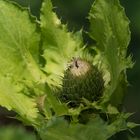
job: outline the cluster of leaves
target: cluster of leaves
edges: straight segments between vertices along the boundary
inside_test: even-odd
[[[92,6],[88,17],[90,24],[88,35],[96,42],[96,45],[90,47],[96,54],[90,52],[83,42],[82,35],[82,30],[75,33],[69,32],[66,26],[62,24],[55,13],[52,4],[50,0],[43,0],[41,11],[40,20],[38,20],[30,14],[29,10],[9,1],[1,0],[0,3],[0,63],[0,105],[10,110],[15,110],[18,114],[17,119],[21,120],[26,124],[34,126],[41,136],[42,140],[50,139],[53,140],[90,140],[94,139],[99,140],[105,140],[109,138],[117,132],[131,128],[132,128],[136,125],[125,120],[131,115],[118,112],[118,107],[122,102],[127,84],[126,69],[132,67],[131,58],[126,56],[127,54],[127,48],[130,40],[129,21],[126,16],[118,0],[96,0]],[[93,64],[97,65],[104,75],[105,89],[103,97],[98,102],[90,102],[84,99],[86,106],[81,105],[77,108],[69,108],[66,103],[61,103],[54,94],[53,92],[62,85],[62,78],[68,62],[74,57],[91,57]],[[98,112],[85,124],[81,124],[78,119],[81,112],[90,108],[94,109]],[[64,116],[70,116],[69,124],[64,118]],[[101,114],[108,116],[111,120],[102,118]]]

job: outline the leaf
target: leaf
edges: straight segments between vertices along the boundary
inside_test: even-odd
[[[126,95],[127,88],[127,84],[128,84],[126,79],[126,75],[123,73],[122,75],[121,73],[118,79],[118,83],[114,92],[110,99],[110,101],[112,105],[120,107],[119,105],[122,105],[124,97],[124,95]]]
[[[49,112],[53,110],[55,112],[55,116],[61,116],[69,114],[68,113],[68,109],[66,105],[61,103],[56,97],[57,96],[54,96],[49,86],[46,85],[46,91],[47,91],[46,95],[47,95],[45,103],[45,108],[46,114],[44,115],[49,116],[51,117],[48,117],[48,119],[52,119],[50,118],[52,117]]]
[[[76,140],[73,136],[72,138],[71,132],[69,128],[69,126],[67,122],[61,118],[52,118],[48,123],[44,122],[42,126],[39,128],[38,129],[39,134],[42,140],[49,140],[47,139],[56,140]]]
[[[81,52],[81,48],[80,48],[82,44],[81,33],[74,34],[68,31],[66,26],[61,24],[61,22],[53,11],[53,7],[51,1],[52,0],[44,0],[41,11],[42,11],[41,16],[41,29],[42,33],[43,49],[43,57],[45,58],[46,62],[46,64],[44,68],[42,69],[48,74],[47,81],[51,86],[55,86],[57,87],[61,85],[62,83],[61,78],[62,80],[64,70],[67,68],[67,65],[70,60],[74,57],[79,57],[79,56]]]
[[[110,0],[112,1],[106,0],[96,0],[93,5],[92,7],[89,15],[90,27],[89,36],[96,41],[97,49],[100,51],[101,55],[100,59],[102,63],[106,64],[108,70],[110,74],[110,81],[107,88],[106,88],[103,99],[103,102],[107,102],[111,97],[113,93],[118,94],[117,96],[121,99],[124,92],[119,89],[119,90],[115,91],[120,85],[118,84],[123,81],[125,86],[126,84],[126,76],[125,72],[127,68],[132,67],[132,65],[130,57],[126,58],[128,43],[129,45],[130,38],[129,21],[125,14],[124,10],[121,5],[120,6],[119,0]],[[123,76],[123,79],[119,78]]]
[[[128,121],[127,126],[132,129],[133,128],[138,127],[136,126],[140,126],[140,124],[137,124],[133,122],[129,122]]]
[[[3,140],[20,140],[18,139],[23,140],[35,140],[36,138],[34,134],[30,133],[28,133],[25,129],[21,127],[11,126],[5,126],[7,127],[3,126],[5,127],[0,127],[0,139]]]
[[[15,4],[7,1],[1,0],[0,3],[0,105],[5,107],[10,110],[12,109],[13,110],[19,113],[19,115],[31,121],[32,120],[36,118],[38,114],[37,115],[38,110],[37,110],[35,101],[32,99],[24,95],[24,89],[26,85],[25,85],[28,80],[29,84],[31,82],[40,83],[44,82],[45,77],[46,78],[39,68],[38,62],[39,44],[40,37],[38,33],[36,31],[36,24],[32,21],[34,21],[27,10],[21,8]]]
[[[39,59],[38,60],[39,52],[39,43],[40,37],[38,33],[36,31],[36,25],[33,21],[29,13],[26,9],[22,9],[18,6],[16,4],[5,1],[1,0],[3,1],[0,1],[0,61],[1,59],[0,66],[1,67],[0,72],[1,74],[6,75],[12,76],[14,81],[17,81],[23,79],[23,78],[28,79],[33,79],[37,82],[41,82],[44,80],[44,76],[39,69],[38,63]]]
[[[14,86],[11,79],[1,76],[0,77],[0,105],[7,108],[9,110],[13,110],[17,112],[22,118],[31,122],[32,122],[37,118],[38,114],[38,109],[36,108],[36,104],[33,98],[30,98],[23,94],[21,92],[18,86],[19,85],[15,86]]]
[[[61,118],[52,118],[48,123],[44,123],[41,127],[42,128],[38,128],[38,131],[42,139],[43,140],[49,140],[47,139],[56,140],[106,140],[116,133],[117,133],[128,128],[127,125],[125,118],[123,118],[123,115],[120,115],[115,121],[110,124],[107,124],[109,123],[103,121],[99,116],[97,116],[91,120],[86,124],[82,124],[78,123],[74,124],[67,124],[69,123],[65,120]]]

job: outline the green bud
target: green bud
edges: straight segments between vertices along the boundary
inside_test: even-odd
[[[97,101],[102,96],[104,88],[104,82],[102,74],[95,65],[94,67],[93,64],[90,62],[80,58],[74,58],[70,63],[64,74],[63,83],[60,96],[61,101],[68,103],[69,103],[69,105],[73,107],[79,105],[81,102],[82,104],[82,98],[84,98],[92,102],[93,101]]]

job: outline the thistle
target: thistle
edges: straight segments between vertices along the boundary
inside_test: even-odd
[[[73,58],[73,59],[70,63],[64,74],[62,89],[60,97],[62,101],[67,102],[69,102],[70,106],[75,106],[79,105],[82,101],[82,98],[84,98],[90,101],[97,101],[103,93],[104,85],[104,81],[102,75],[101,71],[100,73],[96,66],[93,66],[92,63],[84,59],[78,58]]]
[[[35,128],[39,135],[41,140],[82,140],[106,140],[120,131],[130,129],[138,125],[127,121],[127,119],[130,115],[130,113],[118,112],[118,105],[122,103],[122,100],[125,94],[124,90],[127,85],[127,80],[126,69],[132,67],[131,57],[127,57],[127,49],[130,39],[129,21],[125,14],[122,6],[120,5],[119,0],[95,0],[91,8],[88,16],[89,24],[89,28],[87,34],[96,44],[86,44],[91,48],[85,48],[85,38],[82,34],[82,30],[75,32],[70,32],[67,27],[67,25],[62,24],[55,13],[51,0],[43,0],[39,21],[31,15],[29,11],[8,0],[0,0],[0,84],[0,105],[8,109],[17,112],[17,119],[22,121],[26,124]],[[53,94],[55,89],[59,89],[59,99]]]

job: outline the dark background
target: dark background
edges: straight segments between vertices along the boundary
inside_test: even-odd
[[[132,34],[131,42],[130,43],[129,47],[128,54],[131,54],[133,56],[133,60],[135,63],[134,68],[127,71],[128,75],[128,80],[130,84],[127,95],[124,102],[124,106],[126,111],[128,112],[132,112],[136,113],[131,117],[131,120],[137,123],[140,123],[140,83],[139,85],[140,77],[140,46],[139,48],[140,40],[140,0],[120,0],[121,3],[125,8],[126,13],[130,20],[131,21],[130,26]],[[70,30],[74,30],[74,31],[78,30],[82,28],[86,29],[88,25],[88,22],[86,18],[87,16],[92,3],[95,0],[53,0],[53,3],[56,8],[54,9],[58,12],[57,13],[64,23],[67,23]],[[17,2],[26,7],[30,7],[32,14],[36,15],[39,19],[39,12],[41,4],[41,0],[14,0]],[[140,127],[138,127],[133,130],[134,131],[136,136],[140,138]],[[122,133],[121,138],[117,135],[117,139],[121,139],[125,140],[125,135],[126,134]]]

